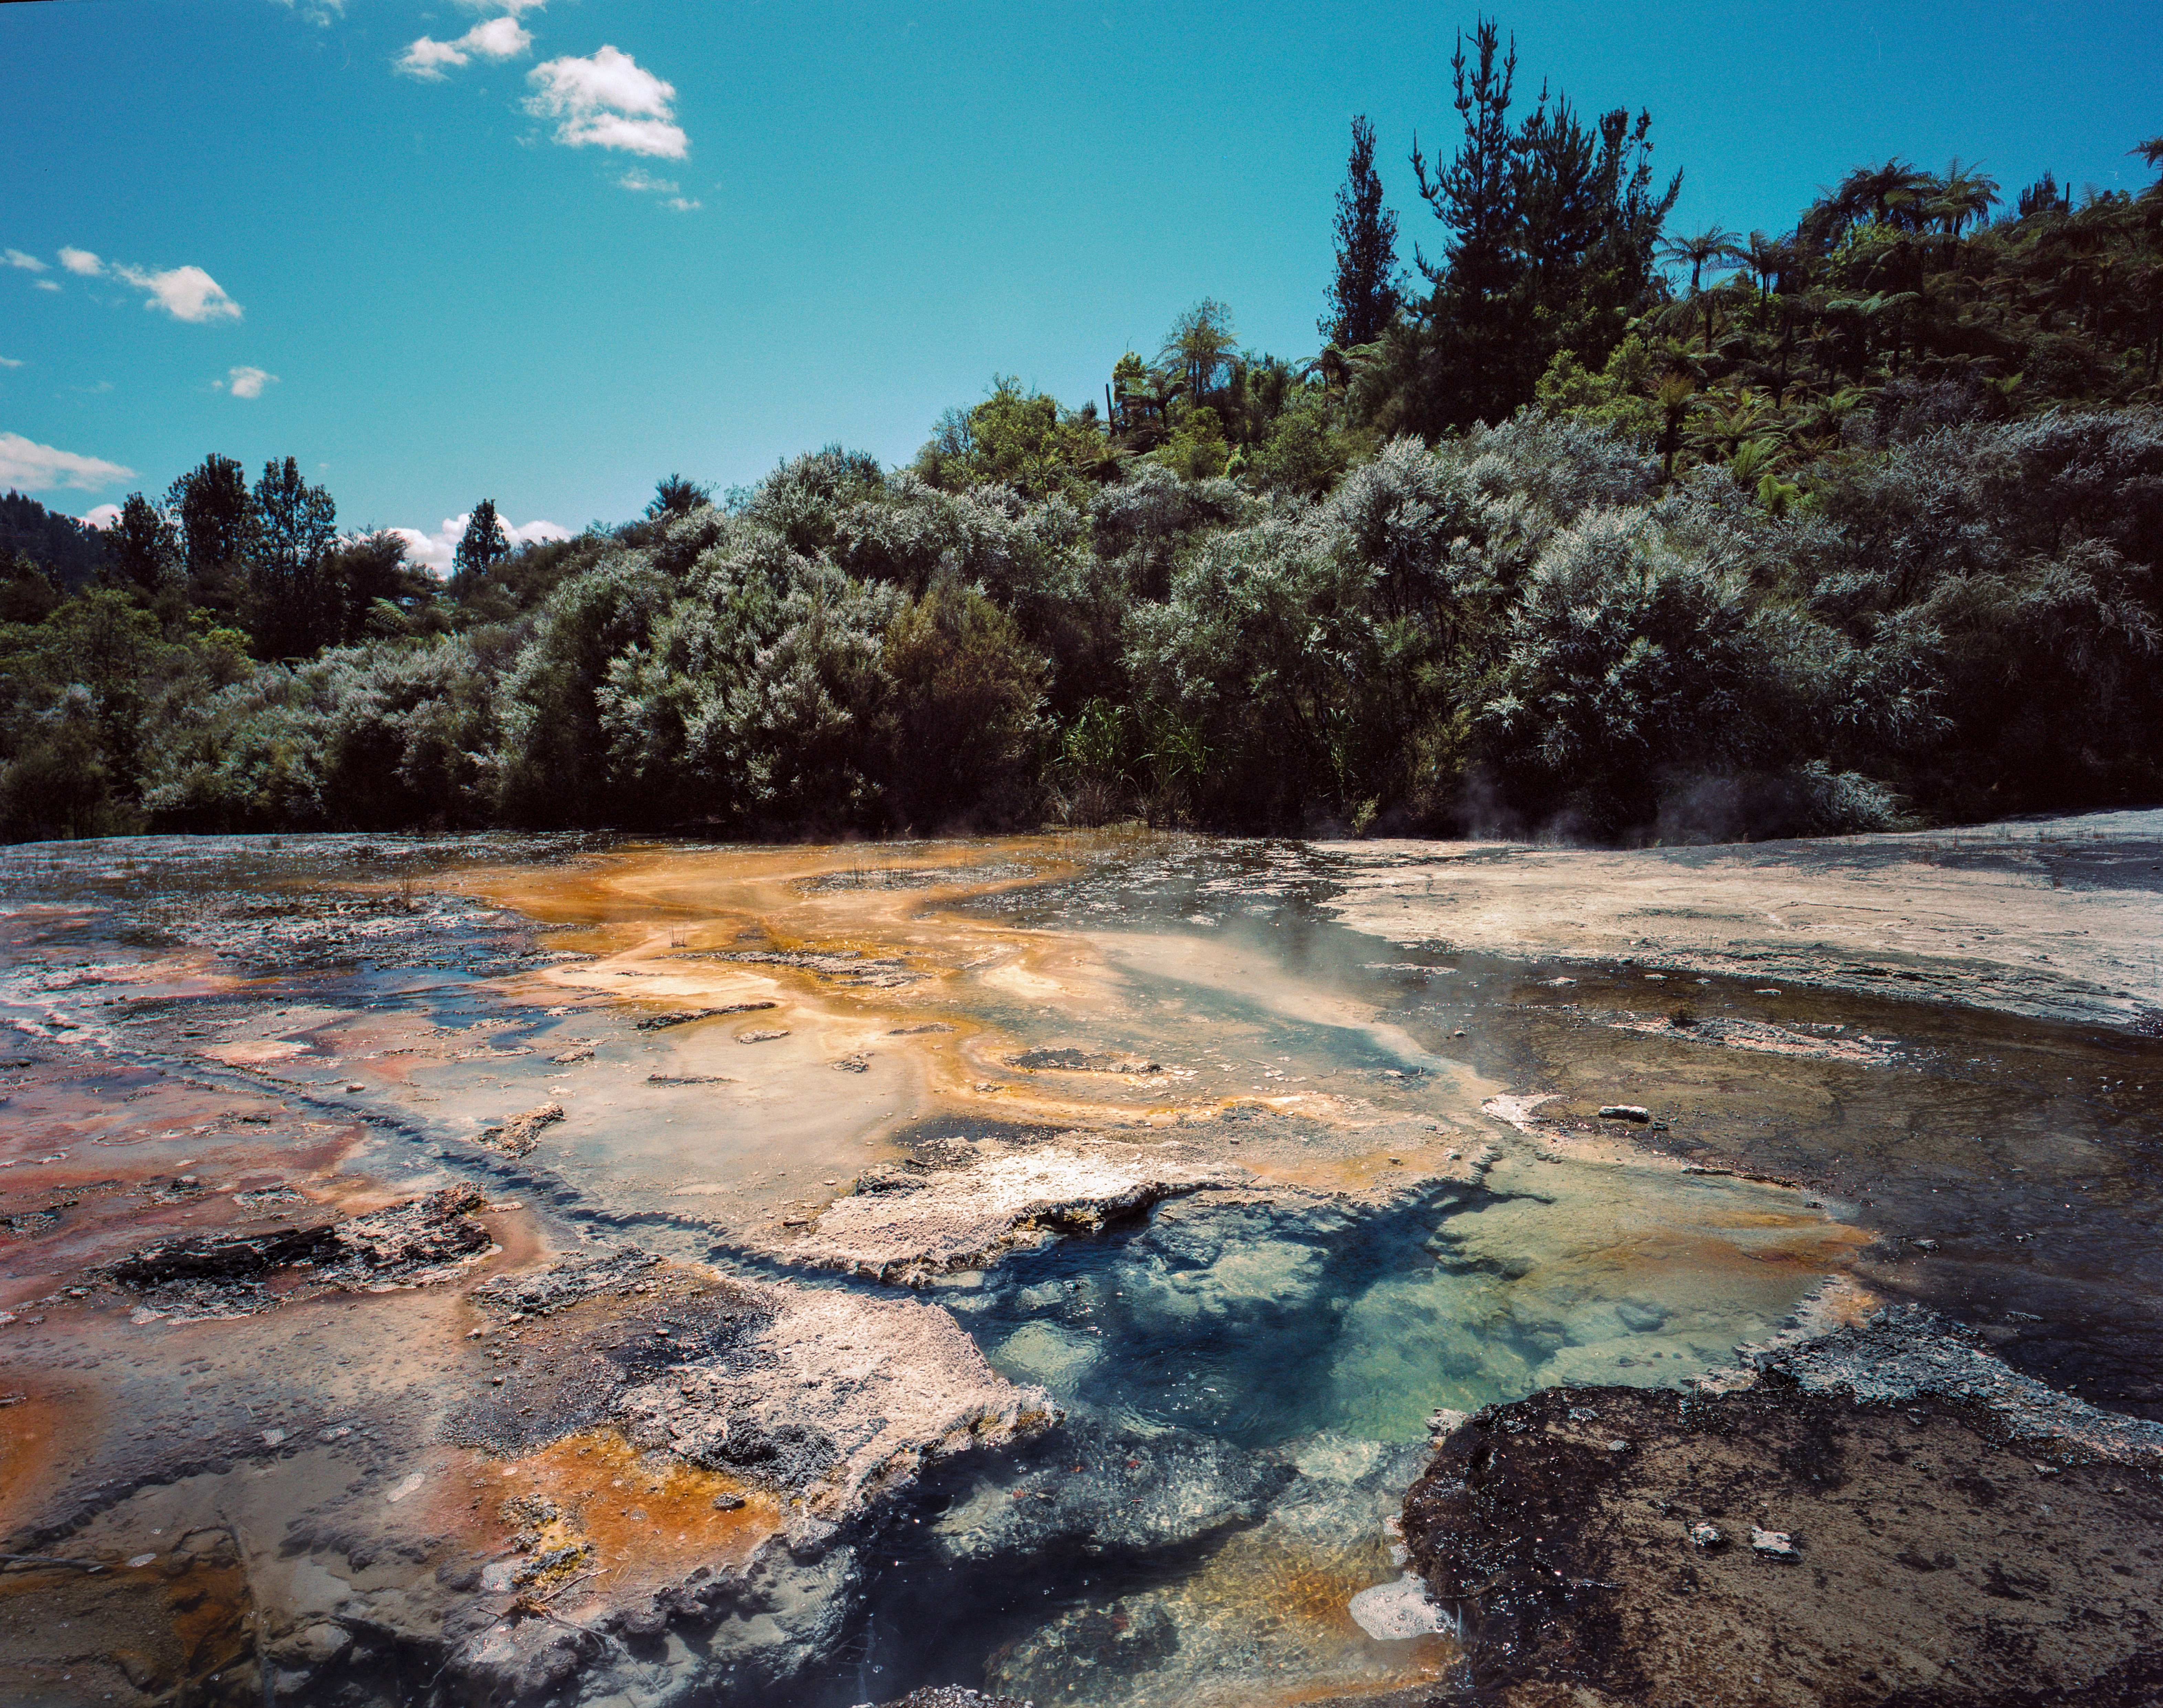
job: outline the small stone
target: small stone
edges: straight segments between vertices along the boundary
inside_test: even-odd
[[[1628,1450],[1631,1444],[1626,1439],[1611,1439],[1606,1442],[1606,1449],[1611,1453],[1621,1453]]]
[[[1689,1534],[1691,1543],[1698,1549],[1707,1550],[1717,1549],[1726,1545],[1727,1538],[1724,1532],[1710,1523],[1700,1521],[1691,1527]]]
[[[1650,1111],[1642,1106],[1617,1105],[1601,1106],[1597,1112],[1600,1118],[1647,1124],[1652,1120]]]
[[[717,1511],[733,1511],[741,1509],[746,1505],[746,1497],[739,1493],[724,1492],[715,1496],[712,1502],[713,1508]]]
[[[344,1089],[348,1094],[356,1094],[363,1092],[366,1089],[364,1084],[359,1082],[348,1083]]]
[[[1917,1248],[1925,1251],[1935,1251],[1939,1247],[1939,1243],[1935,1239],[1924,1238],[1917,1238],[1911,1241]]]
[[[1766,1529],[1753,1526],[1751,1533],[1751,1546],[1753,1550],[1769,1558],[1789,1561],[1799,1560],[1799,1553],[1794,1545],[1789,1533]]]
[[[1374,1586],[1351,1597],[1347,1608],[1353,1619],[1369,1637],[1381,1641],[1401,1641],[1432,1634],[1450,1628],[1448,1615],[1432,1601],[1422,1580],[1406,1571],[1397,1582]]]

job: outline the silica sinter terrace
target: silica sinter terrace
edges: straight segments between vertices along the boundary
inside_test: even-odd
[[[1473,1518],[1433,1523],[1435,1479],[1517,1402],[1559,1406],[1539,1439],[1582,1434],[1604,1489],[1659,1456],[1650,1414],[1622,1426],[1622,1389],[1757,1404],[1748,1365],[1893,1320],[2067,1409],[2051,1427],[2107,1466],[2139,1532],[2162,1397],[2153,1161],[2163,1069],[2134,1000],[2068,976],[2027,1014],[1888,999],[1900,953],[1779,945],[1781,983],[1752,975],[1762,944],[1584,941],[1611,856],[1233,843],[1136,833],[821,849],[722,848],[519,838],[149,840],[18,848],[3,854],[7,1060],[0,1657],[42,1701],[877,1703],[937,1683],[1102,1705],[1440,1699],[1464,1684],[1516,1688],[1505,1580],[1625,1595],[1616,1569],[1532,1564],[1465,1581]],[[1707,1571],[1778,1526],[1708,1519],[1672,1486],[1645,1492],[1646,1554]],[[2089,839],[2091,911],[2059,885],[2035,904],[2097,918],[2154,852],[2153,825]],[[1538,868],[1560,871],[1503,948],[1435,910]],[[1903,1663],[1867,1654],[1868,1633],[1794,1689],[1902,1687]],[[2031,1665],[2093,1684],[2147,1640],[2121,1621],[2117,1637]],[[2118,1586],[2153,1603],[2155,1551],[2129,1543]],[[1616,1689],[1593,1643],[1546,1674]],[[1842,845],[1897,885],[1900,838]],[[1501,1501],[1485,1459],[1448,1486]],[[1421,911],[1375,901],[1414,874]],[[1877,1392],[1844,1365],[1844,1405]],[[1934,1376],[1877,1402],[1919,1406]],[[2033,1515],[2037,1553],[2066,1539]]]

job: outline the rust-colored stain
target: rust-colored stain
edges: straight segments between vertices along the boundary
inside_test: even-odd
[[[568,1435],[521,1458],[474,1462],[464,1481],[483,1543],[508,1549],[531,1524],[530,1508],[521,1510],[519,1502],[544,1502],[561,1510],[565,1532],[590,1546],[592,1554],[578,1568],[579,1574],[607,1574],[612,1597],[642,1582],[678,1581],[701,1565],[716,1571],[741,1566],[762,1542],[785,1528],[786,1516],[773,1494],[729,1476],[673,1460],[655,1463],[611,1430],[598,1429]],[[743,1504],[716,1508],[716,1498]]]
[[[0,1394],[24,1392],[23,1397],[0,1408],[0,1537],[10,1533],[65,1481],[65,1467],[56,1445],[75,1436],[98,1408],[95,1396],[79,1389],[65,1397],[41,1387],[18,1388],[22,1377],[0,1370]]]

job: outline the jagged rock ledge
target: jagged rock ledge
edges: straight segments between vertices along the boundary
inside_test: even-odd
[[[885,1282],[920,1286],[938,1275],[982,1267],[1003,1251],[1037,1238],[1043,1231],[1086,1232],[1121,1218],[1138,1215],[1166,1199],[1245,1181],[1246,1170],[1182,1161],[1166,1152],[1100,1141],[1066,1147],[1037,1147],[995,1153],[962,1167],[936,1171],[911,1162],[870,1172],[858,1179],[855,1192],[829,1204],[803,1237],[778,1243],[769,1253],[793,1265],[838,1270]]]

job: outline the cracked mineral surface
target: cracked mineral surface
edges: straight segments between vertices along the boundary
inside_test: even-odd
[[[0,851],[0,1668],[21,1700],[60,1704],[945,1704],[1925,1703],[2152,1700],[2163,1331],[2155,1180],[2163,1074],[2150,965],[2157,823],[2115,816],[1927,837],[1617,854],[1466,845],[1245,844],[1131,832],[815,849],[499,837],[149,839]]]

